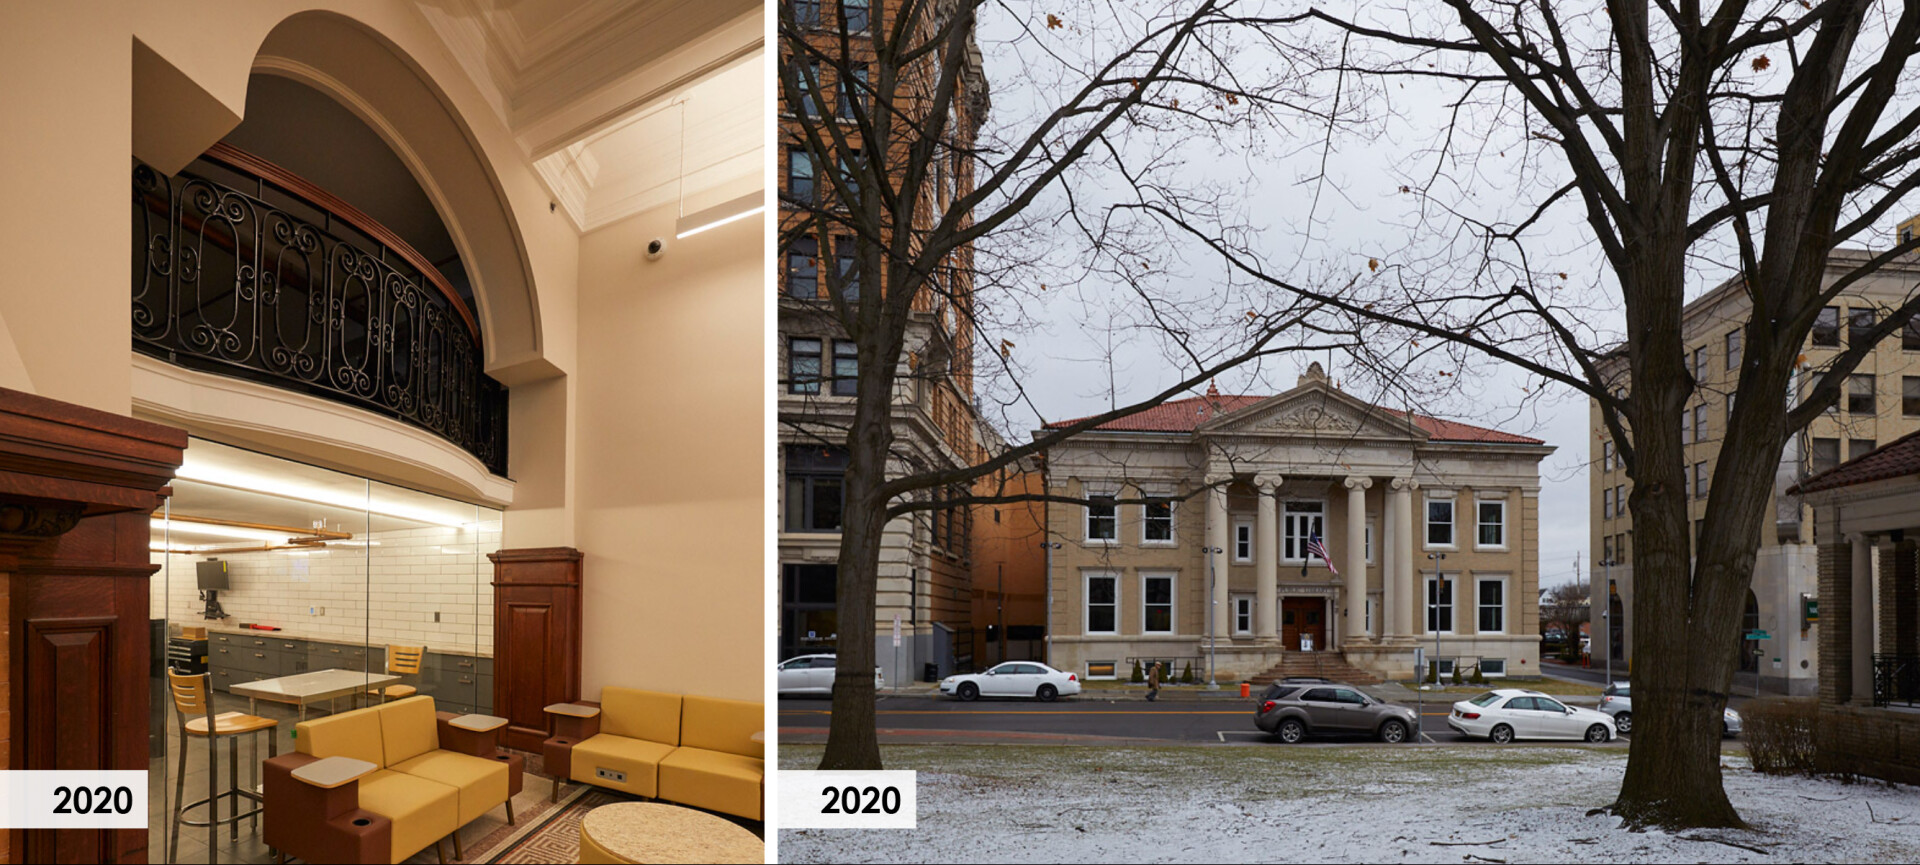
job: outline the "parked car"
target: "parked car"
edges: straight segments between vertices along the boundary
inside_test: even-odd
[[[1081,683],[1076,674],[1055,669],[1043,663],[1032,661],[1011,661],[997,665],[982,673],[948,676],[939,683],[940,692],[967,702],[982,697],[1034,697],[1043,701],[1052,701],[1061,696],[1072,696],[1081,693]]]
[[[1499,689],[1454,704],[1448,719],[1448,726],[1464,735],[1484,738],[1503,744],[1519,739],[1572,739],[1598,743],[1610,740],[1617,733],[1612,717],[1596,710],[1568,706],[1537,691],[1518,689]]]
[[[1255,723],[1258,728],[1284,743],[1296,743],[1310,735],[1338,734],[1374,736],[1385,742],[1396,743],[1409,740],[1418,729],[1418,717],[1413,710],[1373,699],[1353,686],[1321,679],[1304,680],[1288,679],[1268,686],[1256,712]]]
[[[833,654],[815,654],[794,657],[778,664],[776,668],[776,681],[777,695],[831,695],[837,667],[837,656]],[[877,690],[885,686],[880,667],[875,667],[875,686]]]
[[[1628,734],[1632,733],[1633,713],[1629,682],[1613,682],[1603,690],[1599,710],[1613,717],[1619,734]],[[1724,708],[1722,719],[1722,737],[1738,736],[1742,730],[1741,716],[1732,708]]]

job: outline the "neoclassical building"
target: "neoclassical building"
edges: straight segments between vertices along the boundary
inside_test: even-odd
[[[1375,406],[1336,389],[1316,362],[1288,392],[1272,396],[1207,396],[1171,402],[1078,436],[1048,453],[1049,493],[1090,498],[1090,506],[1048,505],[1049,658],[1055,666],[1093,678],[1129,675],[1135,661],[1164,660],[1203,679],[1210,663],[1219,682],[1311,672],[1349,677],[1412,678],[1416,646],[1440,662],[1442,672],[1477,667],[1488,676],[1534,676],[1538,669],[1538,464],[1555,449],[1537,439]],[[1332,564],[1309,549],[1317,536]]]

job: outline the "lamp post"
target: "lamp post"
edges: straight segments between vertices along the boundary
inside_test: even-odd
[[[1436,565],[1434,573],[1435,585],[1429,604],[1429,617],[1435,640],[1435,646],[1433,662],[1437,687],[1440,683],[1438,679],[1438,662],[1441,650],[1441,632],[1437,612],[1441,591],[1443,587],[1441,571],[1442,564],[1447,556],[1443,553],[1430,553],[1425,557]]]
[[[1202,551],[1207,556],[1209,575],[1208,591],[1209,597],[1207,621],[1208,643],[1209,654],[1208,663],[1207,690],[1219,690],[1215,669],[1215,650],[1217,643],[1217,632],[1214,625],[1217,603],[1217,596],[1214,591],[1214,584],[1217,578],[1215,563],[1215,557],[1225,553],[1224,547],[1203,547]]]
[[[1039,546],[1043,549],[1045,556],[1045,566],[1047,590],[1046,598],[1047,608],[1047,628],[1044,636],[1046,661],[1051,666],[1054,662],[1051,653],[1052,622],[1051,617],[1053,609],[1052,605],[1053,595],[1052,569],[1051,565],[1053,552],[1062,548],[1062,544],[1058,542],[1040,541]]]
[[[1598,563],[1603,569],[1603,577],[1607,590],[1601,616],[1607,640],[1606,645],[1605,676],[1603,691],[1613,685],[1611,669],[1611,659],[1616,649],[1616,639],[1611,620],[1612,582],[1610,578],[1610,570],[1613,560],[1609,557],[1603,559]],[[1592,601],[1590,597],[1589,604],[1591,609]]]

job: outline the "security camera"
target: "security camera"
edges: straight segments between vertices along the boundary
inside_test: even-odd
[[[656,260],[663,254],[666,247],[664,239],[659,238],[655,238],[648,243],[646,255],[649,260]]]

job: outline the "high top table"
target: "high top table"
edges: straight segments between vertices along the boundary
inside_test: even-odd
[[[308,705],[324,700],[329,702],[343,696],[359,695],[370,689],[380,688],[400,680],[399,676],[383,673],[374,673],[337,669],[327,669],[230,686],[230,691],[254,701],[262,700],[299,706],[299,720],[304,721]]]

